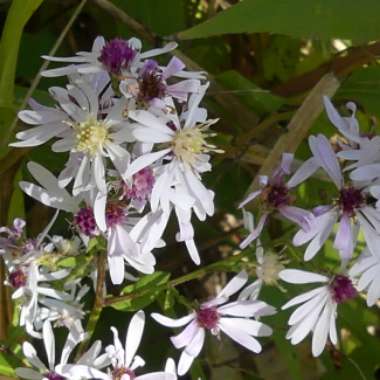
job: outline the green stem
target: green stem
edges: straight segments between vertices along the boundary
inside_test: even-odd
[[[193,280],[201,278],[209,273],[225,270],[227,265],[241,260],[246,254],[245,252],[214,263],[179,277],[170,281],[169,282],[158,287],[157,291],[163,291],[169,288],[174,287]],[[152,289],[143,289],[143,290],[122,296],[109,298],[104,301],[105,306],[116,304],[114,303],[122,302],[143,296],[145,293],[149,293]]]
[[[87,330],[90,334],[87,339],[83,340],[78,348],[77,357],[78,358],[84,353],[87,348],[100,316],[104,305],[104,291],[105,287],[106,267],[106,258],[107,252],[101,250],[97,257],[97,276],[96,291],[94,303],[93,307],[90,313],[87,325]]]

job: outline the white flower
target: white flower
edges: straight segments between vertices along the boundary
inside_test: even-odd
[[[135,102],[136,108],[149,108],[150,106],[165,110],[167,106],[170,106],[170,97],[174,98],[179,102],[183,103],[187,101],[188,95],[199,91],[201,83],[197,78],[189,79],[172,84],[167,83],[169,79],[174,76],[181,73],[185,67],[184,62],[173,56],[167,66],[162,67],[154,60],[150,59],[146,60],[142,66],[137,70],[137,74],[129,76],[120,82],[120,90],[126,98],[130,98]],[[197,73],[187,73],[190,75],[197,76]]]
[[[242,301],[238,300],[234,302],[226,303],[230,297],[241,289],[247,281],[247,275],[244,271],[236,275],[213,300],[201,304],[199,310],[195,311],[188,315],[179,319],[174,319],[153,312],[152,316],[157,322],[165,326],[172,327],[181,327],[187,325],[185,329],[179,334],[171,338],[173,345],[178,349],[183,349],[178,365],[178,374],[183,375],[188,371],[194,360],[200,353],[204,343],[206,330],[210,331],[214,335],[218,335],[222,331],[233,340],[239,344],[256,353],[261,352],[261,345],[255,337],[268,336],[272,334],[272,329],[268,326],[258,321],[251,318],[275,314],[275,309],[264,302],[260,301]]]
[[[356,110],[356,105],[350,101],[346,106],[353,114],[349,117],[342,117],[335,108],[328,97],[324,96],[324,104],[329,120],[348,141],[348,144],[341,144],[342,149],[337,154],[338,157],[346,160],[357,161],[346,168],[347,169],[357,168],[368,165],[380,160],[380,137],[378,136],[364,135],[360,133],[359,124],[355,116]]]
[[[81,340],[70,333],[69,334],[64,345],[59,363],[56,363],[56,354],[55,339],[50,322],[46,321],[43,326],[43,341],[48,363],[47,367],[38,357],[35,349],[29,342],[24,342],[23,347],[23,352],[29,363],[37,369],[27,368],[17,368],[16,373],[20,378],[31,380],[82,380],[78,374],[70,374],[70,377],[66,372],[61,371],[61,367],[66,365],[73,350]],[[100,341],[96,341],[87,352],[82,355],[77,362],[80,365],[86,365],[90,364],[96,368],[102,368],[109,365],[110,361],[107,354],[99,355],[101,348]]]
[[[167,220],[171,212],[174,208],[180,227],[180,232],[177,236],[177,240],[185,242],[195,263],[199,264],[199,256],[193,240],[193,231],[191,223],[191,216],[193,211],[200,220],[204,220],[207,215],[211,216],[214,212],[214,193],[205,187],[201,179],[201,173],[211,170],[209,152],[219,152],[214,145],[208,144],[206,140],[209,126],[216,122],[216,120],[206,121],[207,113],[205,109],[199,108],[199,104],[203,97],[208,86],[206,83],[198,93],[190,96],[188,108],[181,116],[174,114],[158,116],[146,111],[131,111],[129,117],[136,122],[132,134],[140,142],[147,145],[152,144],[161,144],[162,149],[142,155],[133,161],[126,172],[129,177],[155,162],[161,162],[155,169],[155,183],[152,190],[151,201],[152,210],[162,209]]]
[[[80,200],[78,197],[71,196],[67,190],[60,187],[57,178],[49,171],[39,164],[32,162],[28,162],[27,167],[31,174],[42,187],[26,181],[20,181],[19,185],[22,190],[31,197],[45,205],[60,210],[72,213],[77,211]]]
[[[296,305],[301,305],[290,316],[288,323],[291,326],[286,337],[294,346],[302,341],[309,333],[313,333],[312,344],[312,352],[315,357],[319,356],[323,351],[329,337],[332,344],[336,345],[338,340],[336,326],[337,307],[339,303],[345,302],[355,297],[357,293],[351,282],[350,278],[344,275],[337,275],[330,278],[323,275],[296,269],[286,269],[280,272],[279,276],[282,280],[292,284],[299,284],[322,283],[322,286],[306,292],[292,299],[281,307],[287,309]]]
[[[141,53],[141,49],[142,45],[140,40],[136,38],[132,38],[128,40],[116,38],[107,43],[103,37],[98,36],[94,41],[91,52],[77,52],[75,57],[64,57],[42,56],[44,59],[55,62],[65,62],[70,64],[61,68],[46,70],[41,73],[46,77],[54,77],[72,74],[72,73],[89,74],[97,73],[105,71],[118,76],[127,74],[129,72],[135,72],[137,68],[141,66],[141,61],[148,58],[169,52],[177,47],[177,44],[172,42],[162,48],[154,49]]]
[[[370,307],[374,305],[380,297],[380,235],[374,233],[369,236],[367,248],[363,252],[362,254],[350,270],[348,274],[354,278],[360,277],[357,282],[357,287],[359,291],[367,290],[367,305]]]
[[[315,161],[328,175],[339,191],[338,198],[333,201],[331,205],[319,206],[314,209],[315,218],[313,218],[308,231],[302,230],[298,231],[294,237],[293,242],[294,246],[299,246],[309,242],[304,257],[306,261],[311,260],[319,251],[332,232],[334,226],[338,221],[339,225],[334,242],[334,246],[340,253],[341,259],[344,264],[351,258],[356,244],[358,230],[361,228],[366,236],[373,228],[380,232],[380,214],[370,203],[368,197],[368,190],[362,185],[355,182],[349,183],[345,182],[343,174],[335,154],[329,142],[326,137],[322,135],[310,136],[309,143]]]
[[[21,147],[40,145],[44,143],[54,136],[60,138],[51,146],[54,152],[69,152],[75,155],[76,170],[71,172],[72,177],[67,177],[70,168],[65,169],[66,178],[62,178],[61,186],[66,185],[74,178],[73,195],[97,187],[103,195],[107,193],[105,174],[107,164],[105,160],[109,159],[124,179],[129,159],[129,153],[120,145],[131,138],[128,131],[127,124],[122,115],[122,111],[125,104],[123,99],[114,99],[111,107],[104,105],[111,100],[109,95],[104,95],[99,101],[98,96],[102,94],[102,88],[97,87],[98,83],[90,78],[79,77],[74,79],[72,84],[68,85],[67,89],[53,88],[49,91],[59,103],[59,109],[28,111],[20,111],[19,118],[26,123],[39,126],[17,134],[16,137],[23,141],[11,144],[12,146]],[[50,132],[59,125],[59,131]],[[69,163],[73,165],[73,157],[70,157]]]
[[[255,240],[259,237],[263,229],[270,214],[275,211],[279,212],[282,216],[291,221],[296,223],[301,227],[303,231],[309,231],[310,225],[313,219],[312,213],[301,208],[293,206],[294,198],[290,191],[313,174],[317,170],[318,166],[313,158],[307,160],[286,182],[285,177],[291,174],[291,165],[293,161],[294,155],[287,153],[283,153],[280,165],[274,171],[270,177],[266,176],[260,176],[259,183],[261,188],[252,192],[239,206],[240,209],[257,198],[259,199],[260,215],[256,228],[252,229],[249,234],[240,244],[240,248],[244,249]]]
[[[111,361],[112,368],[105,373],[100,371],[89,363],[86,365],[64,365],[60,367],[60,371],[70,378],[75,374],[79,375],[84,379],[119,380],[175,380],[176,376],[172,372],[172,365],[170,361],[165,371],[159,372],[154,372],[142,375],[136,375],[135,372],[138,368],[144,366],[145,362],[140,356],[136,355],[137,350],[140,344],[145,323],[145,315],[143,311],[138,311],[132,318],[128,328],[124,348],[120,341],[117,330],[113,327],[111,329],[114,336],[114,344],[107,347],[106,351]]]
[[[38,358],[36,349],[28,342],[24,342],[23,347],[23,351],[24,355],[28,360],[36,369],[26,368],[16,368],[16,375],[24,379],[37,380],[65,380],[66,378],[59,375],[56,370],[56,365],[55,340],[52,328],[50,322],[46,321],[43,326],[43,342],[47,356],[48,366],[47,366]],[[72,351],[78,343],[78,341],[73,340],[70,334],[62,351],[62,355],[59,364],[62,364],[66,363]]]
[[[39,314],[41,305],[40,304],[40,299],[55,299],[64,302],[70,299],[70,295],[64,292],[56,290],[49,285],[49,282],[64,279],[71,271],[64,269],[49,273],[45,270],[39,268],[39,264],[33,261],[29,264],[16,267],[9,274],[9,282],[15,290],[12,295],[12,299],[19,300],[21,304],[20,319],[20,325],[25,327],[27,332],[32,336],[41,337],[35,330],[35,324],[38,320],[37,318]]]
[[[54,322],[56,326],[65,326],[76,339],[81,340],[85,335],[81,320],[85,317],[84,306],[81,299],[86,295],[89,290],[89,287],[85,285],[81,285],[79,279],[75,282],[65,283],[64,290],[69,294],[70,298],[67,298],[64,303],[62,300],[45,297],[41,297],[38,302],[43,306],[38,312],[36,324],[41,322],[41,326],[45,320],[49,320],[50,322]]]

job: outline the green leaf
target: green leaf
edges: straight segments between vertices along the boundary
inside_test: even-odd
[[[13,108],[14,96],[15,77],[16,71],[17,61],[20,43],[24,27],[34,12],[41,4],[43,0],[13,0],[9,9],[3,30],[0,45],[0,107],[9,108]],[[0,143],[7,141],[8,137],[10,123],[1,125],[2,129]]]
[[[181,39],[205,38],[211,36],[233,33],[252,33],[261,32],[278,33],[300,38],[310,37],[320,39],[340,38],[351,39],[357,42],[376,40],[380,35],[380,2],[376,0],[363,0],[359,3],[355,0],[244,0],[203,23],[178,34]]]
[[[380,66],[372,66],[370,67],[362,68],[357,70],[344,82],[334,98],[334,100],[353,101],[363,108],[367,112],[380,118]]]
[[[11,376],[15,375],[14,371],[11,365],[6,358],[4,354],[0,352],[0,374],[7,376]]]
[[[157,34],[162,36],[172,34],[186,28],[186,2],[183,0],[157,0],[153,1],[149,0],[130,0],[126,1],[122,0],[115,0],[115,4],[126,11],[131,16],[139,21],[150,30]],[[165,16],[161,17],[157,16],[164,11]]]
[[[170,273],[160,272],[156,272],[154,273],[143,277],[135,283],[127,286],[122,290],[122,295],[131,295],[131,298],[111,305],[114,308],[118,310],[129,311],[136,311],[144,308],[150,304],[155,301],[160,294],[162,290],[162,285],[165,285],[168,281],[170,277]]]
[[[251,81],[246,78],[238,72],[234,70],[230,70],[221,74],[216,77],[219,82],[237,96],[245,104],[249,107],[254,109],[260,116],[277,111],[284,103],[284,101],[281,97],[271,94],[269,90],[262,89]]]

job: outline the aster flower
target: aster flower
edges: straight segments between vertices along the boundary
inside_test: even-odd
[[[248,278],[247,273],[243,271],[234,277],[221,291],[215,298],[207,302],[201,304],[198,310],[194,310],[191,314],[178,319],[173,319],[157,313],[153,313],[152,316],[157,322],[165,326],[172,327],[181,327],[187,325],[185,329],[179,334],[171,338],[173,345],[178,349],[183,349],[178,365],[178,375],[183,375],[188,371],[194,360],[200,353],[204,343],[206,331],[210,331],[214,335],[219,335],[221,331],[223,332],[233,340],[249,350],[258,353],[261,351],[261,346],[256,337],[267,336],[271,335],[272,329],[268,326],[252,318],[275,314],[275,309],[264,302],[256,300],[252,301],[244,301],[238,300],[234,302],[227,303],[230,297],[241,289],[246,283]]]
[[[163,372],[156,372],[140,375],[136,375],[136,370],[145,365],[145,361],[139,356],[136,353],[140,344],[145,324],[145,315],[142,310],[133,315],[127,331],[126,339],[124,348],[119,338],[117,330],[113,326],[111,329],[114,336],[114,343],[106,348],[106,352],[110,358],[112,368],[107,370],[107,373],[103,373],[89,364],[85,365],[66,365],[60,366],[60,371],[69,377],[76,374],[81,376],[84,379],[119,380],[128,380],[132,379],[139,380],[175,380],[176,376],[171,371],[172,365],[169,363],[168,367]]]
[[[245,287],[239,294],[239,300],[256,300],[259,296],[261,289],[263,285],[274,285],[278,286],[279,273],[285,268],[284,266],[287,262],[286,260],[282,259],[280,255],[272,252],[265,252],[260,240],[260,239],[255,240],[256,245],[255,250],[256,262],[255,266],[256,266],[255,272],[257,280]],[[250,232],[254,231],[254,218],[252,213],[243,209],[243,217],[244,227]]]
[[[57,88],[51,88],[50,92],[59,104],[59,108],[51,108],[47,111],[20,111],[19,118],[26,123],[39,126],[17,134],[16,137],[22,141],[11,144],[12,146],[21,147],[41,145],[53,137],[60,138],[52,146],[52,150],[56,152],[69,152],[75,155],[76,170],[71,178],[66,177],[64,181],[66,186],[74,178],[73,194],[76,195],[97,186],[100,193],[104,195],[107,191],[105,177],[106,159],[110,159],[122,177],[125,176],[126,166],[129,161],[129,153],[120,145],[130,139],[126,130],[127,123],[124,119],[121,112],[125,104],[125,99],[113,99],[111,107],[105,106],[110,100],[108,95],[101,95],[103,90],[99,85],[90,78],[79,77],[73,80],[72,84],[68,85],[67,89]],[[51,128],[59,124],[59,131],[51,132]],[[71,156],[69,163],[74,164]],[[70,171],[66,167],[66,174]]]
[[[374,305],[380,297],[380,253],[379,249],[380,245],[380,237],[378,234],[372,233],[369,237],[368,241],[370,242],[350,270],[349,273],[352,278],[357,279],[357,288],[359,292],[366,291],[367,293],[367,305],[370,307]]]
[[[47,357],[48,364],[47,366],[38,358],[36,349],[28,342],[23,342],[23,353],[31,365],[37,369],[27,368],[16,368],[16,375],[23,379],[36,380],[81,380],[78,375],[69,376],[65,373],[60,371],[58,369],[67,363],[72,352],[76,346],[80,341],[74,338],[73,335],[69,334],[62,350],[62,354],[59,363],[56,365],[55,339],[50,322],[46,321],[43,326],[43,341]],[[110,363],[106,355],[98,356],[100,343],[98,340],[79,360],[78,363],[88,364],[91,360],[92,365],[102,368]]]
[[[356,235],[359,228],[365,230],[374,226],[379,226],[380,216],[369,202],[367,191],[363,186],[354,182],[350,183],[345,183],[342,172],[335,154],[329,142],[326,137],[322,135],[310,136],[309,143],[314,158],[318,165],[326,172],[337,188],[339,192],[338,199],[331,205],[321,206],[314,209],[315,217],[312,222],[308,231],[302,230],[298,231],[293,240],[293,245],[298,246],[310,242],[305,252],[304,259],[309,260],[313,258],[321,248],[333,230],[334,225],[339,222],[338,230],[334,242],[334,247],[338,249],[342,260],[345,264],[351,258],[356,244]]]
[[[45,59],[54,62],[62,62],[70,64],[61,68],[45,70],[41,74],[46,77],[54,77],[68,75],[73,73],[88,74],[98,73],[104,71],[117,76],[124,75],[129,72],[134,72],[137,68],[141,66],[141,61],[159,55],[172,51],[177,47],[177,44],[172,42],[161,48],[154,49],[141,53],[142,44],[140,40],[136,38],[132,38],[128,40],[117,38],[111,40],[107,42],[103,37],[99,36],[94,40],[91,52],[77,52],[75,57],[65,57],[41,56]]]
[[[282,280],[292,284],[301,284],[322,283],[322,286],[306,292],[288,301],[282,308],[284,310],[297,305],[301,305],[291,314],[288,323],[291,326],[287,334],[286,338],[290,340],[291,344],[295,345],[302,341],[309,333],[312,333],[312,353],[314,357],[319,356],[323,351],[329,337],[332,344],[336,345],[338,341],[336,325],[337,309],[338,305],[356,297],[357,293],[352,283],[350,278],[345,275],[341,274],[330,277],[323,275],[301,270],[293,269],[286,269],[280,272],[279,276]]]
[[[134,98],[136,102],[136,108],[153,106],[161,109],[165,109],[167,105],[164,98],[171,97],[180,102],[186,102],[189,94],[199,91],[201,83],[198,79],[189,79],[172,84],[168,84],[169,79],[182,71],[185,67],[184,62],[173,56],[167,66],[161,68],[155,60],[149,59],[145,61],[142,67],[138,69],[136,77],[129,77],[120,82],[120,89],[126,98]]]
[[[48,320],[58,326],[64,326],[69,330],[71,335],[80,341],[85,335],[85,334],[82,324],[82,320],[85,315],[82,298],[86,295],[90,288],[86,285],[82,286],[79,280],[64,285],[64,290],[70,296],[64,302],[60,300],[46,297],[40,297],[39,302],[42,307],[39,310],[35,324],[42,326],[44,321]]]
[[[101,207],[93,208],[90,196],[82,199],[78,196],[73,198],[66,190],[59,187],[58,180],[47,170],[38,164],[34,163],[28,163],[28,169],[37,181],[46,187],[43,188],[28,182],[21,182],[20,186],[27,194],[48,206],[73,213],[73,223],[82,237],[84,242],[88,242],[90,237],[102,235],[107,239],[108,262],[111,278],[114,284],[119,284],[124,280],[125,270],[124,261],[142,273],[153,273],[156,261],[150,250],[158,245],[161,237],[154,229],[150,230],[149,225],[155,222],[154,215],[136,216],[131,209],[121,201],[110,201]],[[99,225],[106,225],[102,230]],[[149,240],[149,247],[145,244]],[[80,194],[83,196],[88,194]]]
[[[290,191],[314,173],[318,167],[313,158],[306,161],[300,167],[291,177],[287,182],[284,178],[291,173],[291,165],[294,157],[293,154],[284,153],[280,164],[274,172],[271,177],[265,176],[260,176],[259,181],[261,189],[252,192],[239,206],[240,209],[256,199],[260,200],[259,206],[262,209],[260,217],[256,226],[244,240],[240,243],[240,248],[243,249],[253,242],[261,233],[270,214],[276,211],[289,220],[296,223],[305,231],[309,230],[313,217],[312,213],[292,205],[295,197],[291,195]]]
[[[369,134],[361,134],[358,121],[355,116],[356,110],[356,105],[350,101],[345,107],[353,113],[348,117],[342,117],[335,108],[328,97],[325,96],[323,99],[327,115],[332,124],[333,124],[347,141],[339,142],[341,150],[336,153],[339,158],[356,162],[346,167],[345,170],[357,168],[368,165],[380,160],[380,137]]]
[[[177,237],[179,241],[185,241],[191,256],[195,262],[199,264],[199,256],[193,240],[193,232],[190,220],[193,211],[201,221],[214,213],[214,193],[206,188],[201,181],[201,173],[211,170],[209,152],[220,152],[215,146],[207,143],[208,128],[218,120],[206,121],[207,114],[205,109],[199,108],[199,104],[203,97],[209,84],[201,87],[199,93],[190,96],[188,108],[182,115],[173,114],[156,116],[146,111],[131,111],[129,117],[137,123],[132,132],[137,141],[146,144],[160,144],[161,150],[143,154],[132,162],[127,171],[127,176],[131,177],[144,168],[156,162],[157,166],[155,173],[156,180],[152,191],[151,204],[153,211],[160,209],[164,210],[165,217],[169,215],[171,210],[175,210],[180,226],[180,232]]]
[[[12,299],[20,301],[21,310],[20,311],[20,326],[25,326],[27,332],[31,335],[37,337],[41,335],[34,330],[38,327],[38,317],[41,307],[40,301],[54,299],[61,301],[63,308],[65,301],[70,301],[70,295],[65,292],[56,290],[49,285],[50,282],[60,280],[68,276],[69,270],[64,269],[53,272],[49,272],[39,267],[35,259],[27,265],[21,265],[9,271],[8,280],[8,284],[15,290],[12,294]]]

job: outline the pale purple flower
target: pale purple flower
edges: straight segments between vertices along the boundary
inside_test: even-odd
[[[380,235],[376,233],[371,233],[367,238],[368,244],[366,248],[362,253],[350,270],[349,273],[352,278],[357,279],[357,288],[359,292],[366,291],[367,293],[367,305],[370,307],[376,303],[380,297]]]
[[[206,141],[210,133],[207,129],[218,120],[207,120],[207,113],[205,109],[199,107],[200,102],[205,94],[208,84],[202,86],[199,92],[190,96],[187,110],[180,115],[175,113],[155,115],[143,110],[130,112],[129,117],[137,123],[132,132],[134,137],[143,144],[148,145],[157,144],[160,150],[146,153],[133,160],[127,171],[127,176],[131,177],[144,168],[156,163],[154,171],[155,181],[151,197],[151,206],[153,211],[162,210],[161,226],[165,227],[171,212],[175,211],[179,224],[180,230],[177,236],[177,241],[184,241],[191,257],[197,265],[200,261],[199,255],[193,239],[194,233],[191,223],[191,218],[193,211],[200,220],[205,220],[206,216],[211,216],[214,212],[214,192],[206,188],[202,182],[201,174],[211,169],[209,152],[220,152],[216,147]]]
[[[86,74],[92,74],[105,71],[111,74],[119,76],[125,75],[129,72],[134,73],[142,64],[143,60],[159,55],[164,54],[173,50],[177,47],[177,44],[172,42],[161,48],[154,49],[141,53],[142,44],[140,40],[136,38],[132,38],[128,40],[117,38],[111,40],[107,42],[103,37],[99,36],[94,40],[91,52],[77,52],[75,57],[64,57],[42,56],[45,59],[54,62],[60,62],[69,63],[69,65],[59,68],[46,70],[41,73],[46,77],[54,77],[67,75],[75,73]]]
[[[66,186],[74,179],[73,195],[77,195],[81,192],[86,191],[96,187],[102,195],[107,194],[105,172],[109,160],[124,179],[129,159],[129,153],[121,145],[131,138],[127,128],[128,124],[121,113],[126,102],[122,99],[113,99],[112,106],[104,108],[104,103],[110,101],[110,94],[105,94],[99,99],[103,89],[95,79],[91,78],[78,77],[65,89],[56,87],[51,89],[50,92],[58,103],[60,108],[53,108],[31,111],[24,110],[19,113],[19,118],[26,123],[38,126],[18,133],[16,137],[22,141],[11,144],[12,146],[23,147],[40,145],[57,136],[59,140],[52,145],[53,152],[69,152],[75,156],[75,163],[70,156],[68,164],[76,169],[71,171],[65,168],[65,178],[60,178],[60,187]]]
[[[297,186],[315,172],[318,167],[315,163],[315,160],[312,158],[304,162],[298,170],[292,175],[290,179],[286,180],[286,176],[291,175],[291,165],[294,157],[293,154],[284,153],[280,164],[271,176],[261,176],[259,180],[261,189],[252,192],[239,206],[240,209],[255,199],[260,199],[261,214],[256,226],[240,244],[241,249],[245,248],[259,237],[265,225],[269,215],[273,212],[278,212],[287,219],[299,225],[305,231],[309,231],[310,225],[313,219],[313,213],[292,205],[294,201],[294,197],[291,193],[291,189]]]
[[[186,326],[184,330],[179,334],[171,338],[173,345],[178,349],[183,349],[178,364],[178,375],[183,375],[189,370],[194,360],[200,353],[204,344],[205,339],[205,335],[207,331],[214,335],[219,335],[222,331],[233,340],[249,350],[258,353],[261,351],[261,346],[256,337],[269,336],[272,332],[271,328],[258,320],[254,319],[262,316],[273,315],[276,309],[264,302],[256,300],[248,301],[237,300],[233,302],[227,303],[230,297],[241,289],[246,284],[248,277],[246,272],[242,271],[229,282],[214,299],[201,304],[198,310],[195,310],[187,316],[177,319],[173,319],[157,313],[153,313],[152,316],[157,322],[165,326],[172,327],[179,327]]]
[[[323,285],[317,288],[308,291],[292,299],[282,306],[283,310],[297,305],[301,305],[291,314],[288,323],[291,326],[286,336],[294,346],[299,343],[310,333],[312,333],[312,353],[315,358],[322,353],[329,337],[332,344],[337,345],[338,339],[336,326],[337,306],[356,297],[357,292],[352,283],[351,279],[345,275],[341,274],[330,277],[323,275],[296,269],[285,269],[278,274],[282,280],[292,284],[301,284],[322,283]]]
[[[351,112],[351,116],[347,117],[342,117],[335,108],[328,97],[324,96],[324,101],[325,109],[329,119],[332,123],[344,137],[348,142],[339,142],[341,150],[337,154],[338,157],[346,160],[355,161],[355,163],[351,164],[344,169],[347,170],[357,168],[371,164],[380,160],[380,137],[367,134],[361,134],[358,121],[355,116],[356,110],[356,105],[350,101],[346,106]]]
[[[67,364],[68,360],[74,349],[80,341],[71,334],[69,334],[63,348],[60,360],[58,364],[56,362],[56,356],[55,337],[50,322],[46,321],[43,326],[43,341],[45,350],[47,357],[48,366],[38,358],[36,349],[28,342],[23,342],[23,351],[24,355],[28,361],[35,369],[25,367],[23,368],[16,368],[16,375],[23,379],[34,380],[81,380],[81,377],[76,374],[72,376],[64,372],[60,371],[61,367]],[[88,364],[89,360],[94,367],[102,368],[110,364],[107,355],[98,356],[100,349],[100,342],[96,341],[91,347],[78,361],[78,363]]]
[[[334,246],[339,252],[342,260],[345,264],[351,258],[356,244],[356,238],[359,227],[365,232],[370,228],[374,228],[379,229],[380,223],[380,215],[372,206],[368,201],[368,193],[366,189],[354,182],[350,183],[345,183],[341,168],[334,152],[327,138],[321,134],[317,136],[310,136],[309,143],[315,162],[326,172],[337,188],[339,192],[337,199],[331,205],[315,208],[315,217],[310,225],[309,231],[301,230],[296,233],[293,240],[293,245],[298,246],[310,242],[305,252],[304,259],[309,260],[313,258],[321,248],[332,232],[334,226],[338,221],[339,225],[334,242]]]
[[[123,80],[120,84],[120,89],[126,98],[135,98],[136,108],[153,106],[158,108],[165,109],[168,104],[165,100],[167,97],[171,97],[182,103],[187,101],[189,94],[199,91],[201,84],[199,80],[194,78],[181,81],[176,83],[170,84],[168,82],[172,77],[184,70],[185,66],[181,60],[173,56],[167,66],[161,66],[154,60],[150,59],[145,61],[142,67],[137,71],[137,75]]]
[[[111,328],[114,338],[114,343],[106,348],[106,351],[111,363],[112,368],[107,369],[107,373],[103,373],[89,363],[84,364],[62,365],[59,367],[60,373],[66,374],[71,380],[72,376],[78,376],[82,379],[116,380],[176,380],[176,375],[172,373],[172,365],[170,362],[165,369],[165,371],[155,372],[139,375],[136,372],[145,365],[145,361],[139,356],[136,353],[140,344],[145,324],[145,315],[142,310],[133,315],[128,328],[124,348],[119,338],[117,330],[113,327]]]

